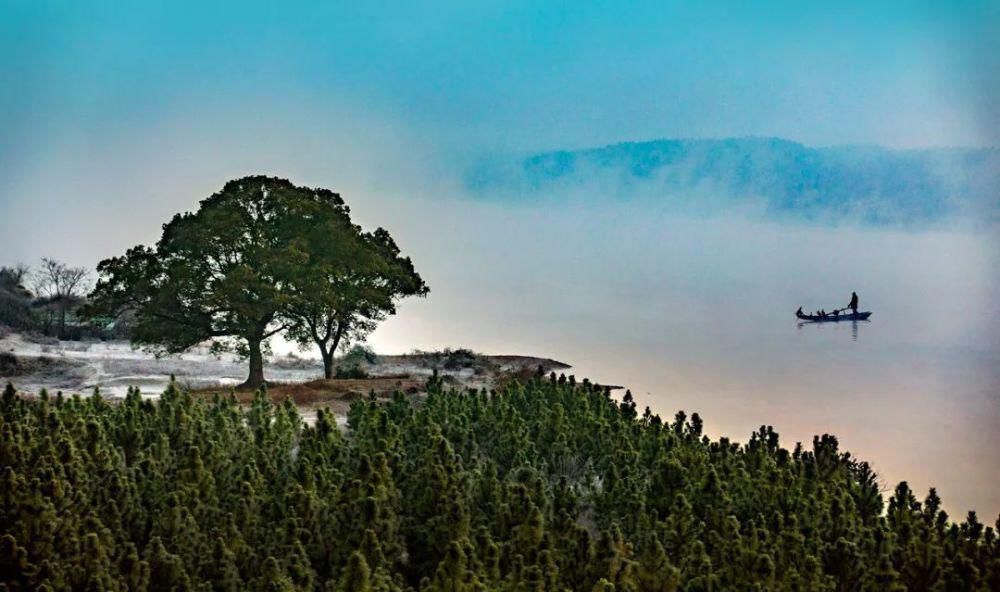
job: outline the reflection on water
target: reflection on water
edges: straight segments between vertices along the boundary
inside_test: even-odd
[[[430,298],[403,303],[399,314],[372,336],[375,348],[388,351],[463,345],[489,353],[525,353],[553,357],[573,364],[576,375],[630,387],[639,403],[666,417],[681,409],[702,414],[709,434],[743,441],[761,424],[773,425],[787,447],[810,442],[814,434],[835,433],[844,448],[873,463],[888,487],[905,478],[921,495],[936,485],[953,516],[974,508],[986,517],[1000,513],[1000,508],[1000,368],[1000,250],[993,235],[777,225],[735,220],[695,220],[659,214],[650,206],[552,208],[452,203],[440,211],[430,202],[401,205],[387,223],[432,287]],[[802,303],[843,303],[856,290],[872,321],[797,325],[791,313]],[[446,220],[447,232],[425,233],[423,229]]]
[[[801,330],[804,326],[817,327],[822,327],[827,325],[823,328],[836,327],[849,324],[851,329],[851,339],[856,342],[858,340],[859,330],[859,325],[870,323],[870,320],[865,320],[861,321],[853,320],[854,321],[831,323],[819,323],[804,321],[797,322],[798,329]],[[836,329],[829,329],[836,331]]]

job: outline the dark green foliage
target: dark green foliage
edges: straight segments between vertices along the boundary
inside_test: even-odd
[[[366,367],[370,367],[378,362],[378,357],[371,348],[360,344],[356,344],[350,348],[348,352],[337,361],[336,369],[333,378],[344,379],[361,379],[369,377]]]
[[[428,295],[429,289],[408,257],[403,257],[395,241],[385,229],[379,228],[372,232],[364,232],[351,221],[348,208],[337,194],[329,193],[319,200],[308,200],[310,189],[298,188],[299,193],[306,193],[300,216],[303,220],[296,224],[287,240],[293,244],[302,256],[293,273],[287,277],[288,290],[291,295],[283,310],[283,317],[289,324],[288,337],[303,346],[314,344],[320,351],[326,379],[333,376],[333,356],[340,346],[363,339],[378,323],[396,312],[396,302],[403,297]]]
[[[16,329],[31,329],[35,327],[37,322],[32,306],[33,295],[25,286],[28,270],[23,266],[4,267],[0,267],[0,325],[12,327]]]
[[[351,366],[338,366],[335,371],[334,378],[341,379],[363,379],[369,377],[368,373],[364,369],[357,365]]]
[[[648,412],[638,416],[633,401],[619,403],[588,383],[553,376],[496,392],[442,392],[439,381],[431,381],[429,397],[416,407],[400,394],[384,405],[365,398],[353,404],[346,429],[322,410],[313,425],[304,425],[292,404],[273,405],[262,392],[245,411],[228,396],[198,401],[171,386],[156,403],[133,393],[116,405],[97,396],[27,400],[7,388],[0,399],[0,590],[159,590],[486,591],[609,591],[648,592],[731,590],[861,591],[866,590],[996,590],[1000,579],[1000,548],[996,531],[971,512],[960,525],[949,521],[934,490],[921,503],[904,482],[884,504],[871,468],[842,452],[833,436],[816,437],[810,451],[781,449],[773,429],[762,426],[745,446],[701,435],[701,418],[680,413],[669,423]]]
[[[341,365],[377,364],[379,358],[372,348],[361,344],[357,344],[353,346],[338,360]]]
[[[470,350],[465,348],[459,348],[454,350],[447,349],[443,352],[446,358],[444,364],[444,369],[455,370],[472,366],[477,360],[478,356]]]

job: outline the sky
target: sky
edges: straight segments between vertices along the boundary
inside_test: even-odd
[[[453,145],[542,149],[606,143],[628,138],[775,135],[815,144],[874,143],[898,146],[998,144],[1000,122],[994,108],[1000,81],[1000,3],[996,2],[684,2],[315,2],[48,2],[0,1],[0,79],[5,87],[0,125],[5,131],[4,154],[60,133],[132,129],[147,121],[169,121],[190,114],[254,110],[278,102],[312,101],[407,127]]]
[[[263,171],[359,194],[424,184],[429,192],[447,192],[456,168],[480,156],[599,145],[621,141],[668,137],[780,136],[812,145],[871,143],[900,147],[1000,145],[1000,47],[1000,2],[664,2],[278,2],[87,2],[0,0],[0,249],[26,260],[42,256],[25,242],[41,233],[64,234],[85,223],[106,236],[117,231],[108,221],[143,215],[157,221],[179,209],[188,209],[232,177]],[[156,238],[129,230],[117,241],[82,251],[62,248],[64,258],[106,256],[127,240]]]

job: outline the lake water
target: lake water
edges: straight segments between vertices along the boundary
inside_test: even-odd
[[[509,206],[461,200],[399,200],[392,208],[358,205],[354,210],[364,224],[368,215],[391,230],[433,289],[428,299],[407,301],[370,339],[380,352],[463,345],[487,353],[522,353],[553,357],[573,365],[576,376],[629,387],[639,403],[668,418],[681,409],[702,414],[708,434],[744,441],[758,425],[773,425],[788,448],[824,432],[838,435],[842,448],[873,464],[889,490],[905,478],[922,498],[929,486],[937,487],[949,512],[957,519],[973,508],[990,524],[1000,511],[1000,271],[1000,249],[994,232],[946,230],[912,231],[852,226],[833,227],[761,221],[748,216],[690,217],[647,204]],[[800,326],[793,315],[796,308],[829,310],[847,304],[852,290],[859,293],[862,310],[874,311],[870,322]]]

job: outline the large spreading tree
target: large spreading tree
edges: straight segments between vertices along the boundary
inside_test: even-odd
[[[296,186],[286,180],[256,175],[228,182],[221,191],[202,201],[197,212],[176,215],[165,227],[156,247],[137,246],[120,256],[100,262],[97,270],[100,276],[87,311],[93,316],[118,315],[128,311],[135,317],[132,342],[176,353],[205,342],[232,343],[249,358],[249,374],[244,386],[257,387],[263,383],[263,351],[268,338],[289,329],[291,337],[302,340],[303,324],[329,310],[344,310],[343,302],[355,303],[355,317],[374,322],[392,310],[391,301],[404,294],[428,291],[408,260],[402,258],[384,229],[368,235],[350,221],[349,209],[336,192]],[[403,291],[388,269],[406,264],[420,289]],[[348,323],[334,331],[341,337],[351,330]],[[315,298],[315,306],[306,310],[303,301]],[[395,248],[393,261],[386,244]]]

